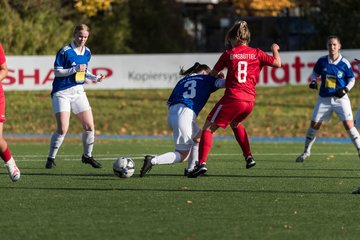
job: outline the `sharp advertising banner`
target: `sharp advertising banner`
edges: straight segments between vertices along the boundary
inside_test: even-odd
[[[212,67],[220,56],[220,53],[203,54],[147,54],[125,55],[93,55],[89,65],[90,71],[94,74],[102,74],[107,77],[100,83],[94,83],[90,82],[84,86],[88,89],[160,89],[172,88],[180,78],[179,71],[181,67],[187,68],[192,66],[196,62],[204,63]],[[52,82],[54,78],[53,65],[56,56],[8,56],[7,61],[9,69],[9,74],[3,81],[4,90],[51,90]],[[265,67],[261,72],[258,86],[279,86],[289,84],[307,84],[314,65],[318,58],[324,55],[327,55],[327,51],[305,51],[301,52],[280,52],[282,61],[282,68],[276,68]],[[359,70],[353,58],[360,58],[360,50],[343,50],[341,54],[351,62],[356,78],[359,79]]]

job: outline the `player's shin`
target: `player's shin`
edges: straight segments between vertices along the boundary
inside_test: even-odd
[[[360,136],[358,130],[354,127],[348,130],[347,131],[348,135],[349,135],[352,142],[358,151],[358,155],[360,152],[359,153],[360,149]]]
[[[198,161],[199,153],[198,154],[199,150],[199,143],[195,142],[194,143],[191,150],[188,162],[187,170],[190,171],[192,171],[193,170],[195,166]]]
[[[250,146],[247,133],[245,129],[242,124],[239,124],[236,128],[232,128],[234,134],[237,141],[243,152],[244,157],[246,158],[252,155],[251,154]]]
[[[306,153],[310,154],[312,146],[314,143],[316,139],[316,135],[318,130],[310,127],[307,131],[306,135],[305,144],[304,153]]]
[[[210,150],[211,149],[213,140],[212,141],[213,134],[212,132],[208,130],[204,130],[202,133],[201,140],[199,146],[199,161],[198,165],[200,165],[206,163],[208,154],[209,154]]]
[[[50,158],[55,159],[55,158],[60,147],[63,141],[64,141],[65,135],[61,135],[55,131],[52,135],[50,144],[50,148],[48,156]]]
[[[82,136],[83,148],[83,152],[86,157],[91,157],[92,155],[93,147],[95,138],[94,131],[83,131]]]

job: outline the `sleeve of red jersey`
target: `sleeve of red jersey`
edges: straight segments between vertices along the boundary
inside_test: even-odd
[[[274,63],[275,59],[272,55],[267,54],[261,50],[259,48],[258,50],[258,57],[260,61],[262,64],[263,65],[272,65]]]
[[[6,59],[2,45],[0,43],[0,65],[4,64],[6,61]]]
[[[228,52],[223,52],[222,54],[214,66],[214,68],[213,69],[218,72],[222,71],[226,66],[226,62],[229,58],[229,54],[226,53]]]

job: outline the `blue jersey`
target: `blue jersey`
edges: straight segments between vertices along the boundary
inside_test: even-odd
[[[194,111],[197,116],[206,103],[211,93],[219,89],[215,85],[217,78],[210,75],[194,74],[196,75],[189,75],[181,79],[177,84],[173,90],[167,102],[167,105],[170,106],[180,103],[184,104],[186,106]]]
[[[351,66],[348,60],[344,58],[340,55],[338,60],[330,64],[328,56],[324,56],[319,58],[314,68],[314,73],[321,76],[321,85],[319,93],[320,97],[331,97],[335,96],[336,91],[345,87],[348,83],[350,79],[354,78],[354,74],[352,70]]]
[[[85,46],[84,54],[78,55],[75,51],[72,44],[69,44],[64,47],[58,51],[54,64],[54,69],[68,69],[80,64],[84,64],[88,65],[91,57],[91,53],[89,49]],[[75,74],[64,77],[55,77],[52,86],[53,86],[51,94],[80,84],[84,84],[84,81],[75,82]]]

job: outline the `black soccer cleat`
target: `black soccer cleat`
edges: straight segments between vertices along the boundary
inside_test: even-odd
[[[45,167],[47,169],[51,169],[55,167],[56,166],[55,162],[55,158],[47,158],[47,161]]]
[[[194,169],[192,171],[188,172],[188,178],[196,178],[201,175],[205,174],[207,171],[206,164],[204,163],[200,165],[196,165]]]
[[[248,156],[246,159],[246,168],[248,169],[253,167],[257,164],[256,163],[253,157],[252,156]]]
[[[142,167],[140,171],[140,177],[144,177],[148,171],[149,172],[152,168],[153,164],[152,165],[151,161],[154,157],[155,156],[147,155],[144,158],[144,162]]]
[[[360,194],[360,187],[352,191],[352,194]]]
[[[102,168],[102,165],[93,158],[93,156],[90,157],[86,157],[83,153],[82,158],[82,162],[86,164],[90,164],[93,168]]]

